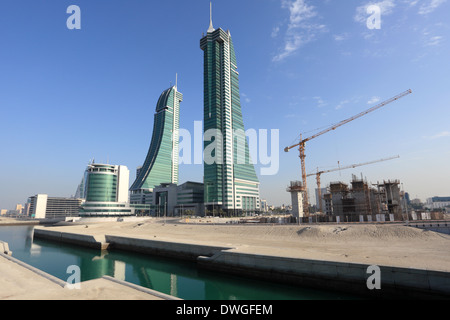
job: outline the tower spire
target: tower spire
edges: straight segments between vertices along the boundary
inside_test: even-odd
[[[210,2],[210,23],[209,27],[207,31],[208,33],[211,32],[215,31],[214,26],[213,28],[212,17],[212,2]]]

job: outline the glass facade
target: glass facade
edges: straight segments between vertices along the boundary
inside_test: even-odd
[[[178,205],[182,205],[198,203],[203,203],[204,199],[204,188],[202,183],[191,182],[189,181],[178,187],[177,194],[177,201]]]
[[[87,171],[88,173],[86,193],[86,201],[91,202],[115,202],[117,194],[117,176],[116,167],[113,165],[102,165],[98,164],[89,167]]]
[[[105,164],[90,164],[86,171],[86,201],[80,206],[79,215],[83,217],[100,217],[125,216],[134,215],[134,208],[129,207],[126,199],[127,197],[129,180],[128,177],[128,169],[124,166],[120,166]],[[127,194],[121,194],[125,192]]]
[[[259,182],[249,152],[249,148],[245,134],[240,101],[239,86],[239,76],[235,52],[230,33],[220,29],[215,30],[211,24],[207,34],[200,41],[200,47],[203,51],[204,57],[204,133],[214,129],[221,134],[219,144],[217,138],[204,142],[205,158],[212,149],[210,156],[220,160],[213,163],[204,163],[204,197],[206,205],[219,205],[225,210],[259,211]],[[207,148],[214,142],[215,148]]]
[[[91,174],[89,178],[88,185],[87,187],[89,191],[87,195],[86,201],[95,202],[114,202],[116,198],[117,188],[117,176],[113,175],[103,174]]]
[[[180,103],[183,101],[183,95],[177,91],[176,85],[163,92],[158,100],[154,117],[154,124],[152,138],[148,153],[143,165],[140,169],[135,180],[130,189],[131,193],[143,190],[150,190],[163,183],[178,183],[178,139]]]

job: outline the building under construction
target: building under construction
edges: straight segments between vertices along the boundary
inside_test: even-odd
[[[328,189],[330,191],[324,195],[325,207],[324,213],[329,217],[332,217],[334,221],[348,222],[385,221],[400,221],[404,220],[402,201],[403,195],[399,188],[400,180],[390,180],[375,184],[371,186],[368,182],[353,175],[352,181],[350,186],[343,182],[331,182]]]
[[[291,193],[292,209],[292,213],[294,217],[298,219],[304,217],[303,203],[304,199],[303,194],[305,191],[303,184],[299,181],[291,181],[290,185],[287,189],[287,191]]]

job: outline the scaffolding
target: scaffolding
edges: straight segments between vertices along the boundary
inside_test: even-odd
[[[350,188],[348,184],[341,182],[332,182],[329,186],[329,193],[324,195],[325,205],[325,213],[329,216],[339,216],[342,221],[354,222],[363,221],[382,221],[391,220],[399,221],[403,220],[402,214],[401,199],[402,195],[398,186],[400,184],[399,180],[390,180],[375,184],[378,188],[373,188],[368,182],[353,175]]]

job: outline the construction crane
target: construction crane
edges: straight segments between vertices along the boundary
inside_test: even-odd
[[[390,160],[395,159],[400,157],[399,155],[391,157],[367,162],[364,163],[354,164],[348,166],[331,169],[322,171],[319,171],[315,173],[308,174],[307,177],[311,176],[316,175],[316,179],[317,183],[318,193],[320,212],[323,212],[321,197],[321,183],[320,179],[322,174],[342,170],[349,169],[376,163]]]
[[[309,210],[309,204],[307,194],[306,170],[305,161],[305,144],[309,141],[335,129],[356,119],[361,117],[382,107],[403,97],[407,95],[412,93],[411,89],[408,90],[377,105],[371,108],[352,117],[342,121],[322,131],[307,138],[302,139],[302,134],[300,134],[300,141],[296,144],[285,148],[284,151],[287,152],[296,147],[299,147],[299,151],[300,153],[303,189],[304,196],[303,197],[303,209],[306,217],[308,216]]]

